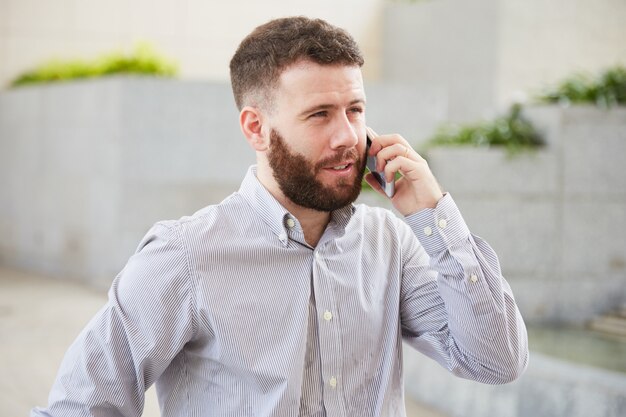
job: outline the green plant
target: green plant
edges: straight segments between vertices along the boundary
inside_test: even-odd
[[[29,84],[46,83],[76,79],[100,77],[115,74],[138,74],[171,77],[177,74],[177,67],[175,63],[160,56],[148,43],[137,43],[132,51],[128,54],[121,51],[109,53],[93,61],[75,60],[52,60],[20,75],[10,85],[17,86]]]
[[[580,104],[587,103],[591,103],[603,108],[608,108],[619,105],[626,105],[626,67],[618,65],[602,71],[598,76],[592,76],[588,74],[576,74],[564,80],[556,86],[551,88],[539,95],[538,99],[543,102],[555,103],[556,102],[565,105],[572,103]]]
[[[522,116],[522,108],[521,104],[514,104],[506,115],[499,117],[492,121],[461,126],[453,125],[443,125],[425,145],[425,151],[434,146],[505,146],[510,156],[524,150],[531,150],[544,144],[544,140],[532,124]]]

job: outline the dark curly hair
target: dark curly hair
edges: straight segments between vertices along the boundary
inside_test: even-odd
[[[230,62],[231,83],[236,104],[240,110],[246,105],[271,106],[272,98],[271,92],[275,88],[281,72],[287,67],[301,60],[308,60],[323,65],[335,65],[362,66],[364,62],[360,49],[349,33],[320,19],[312,19],[300,16],[275,19],[258,27],[242,41]]]

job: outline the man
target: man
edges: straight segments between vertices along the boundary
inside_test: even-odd
[[[231,62],[231,78],[242,132],[257,155],[257,165],[250,169],[239,191],[222,202],[178,221],[159,222],[150,230],[111,287],[108,303],[89,324],[68,351],[50,396],[49,408],[33,410],[32,416],[140,416],[146,388],[156,382],[162,416],[403,416],[402,339],[458,376],[492,384],[507,383],[521,376],[528,359],[526,331],[511,292],[501,273],[496,255],[484,241],[470,234],[449,193],[444,195],[425,162],[400,135],[372,135],[372,147],[366,151],[365,95],[360,68],[364,61],[354,40],[344,31],[319,20],[300,17],[274,20],[255,29],[240,45]],[[359,194],[367,152],[377,158],[378,167],[389,180],[400,171],[392,204],[405,217],[403,222],[387,210],[352,204]],[[370,173],[365,179],[381,193]]]

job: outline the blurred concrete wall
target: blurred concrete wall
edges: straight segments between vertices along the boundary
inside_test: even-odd
[[[531,322],[553,322],[581,324],[596,314],[620,307],[626,302],[626,170],[623,161],[626,151],[626,107],[605,111],[590,107],[561,108],[556,106],[529,108],[526,115],[543,132],[548,143],[541,151],[509,158],[502,149],[468,148],[436,148],[428,153],[430,165],[442,186],[452,193],[473,233],[485,238],[498,253],[505,275],[511,283],[524,317]]]
[[[24,87],[0,93],[0,263],[59,277],[88,281],[106,287],[125,263],[148,228],[156,221],[191,214],[206,205],[218,202],[237,189],[254,157],[239,129],[238,116],[229,84],[121,77],[42,86]],[[412,132],[422,136],[445,118],[446,102],[436,91],[409,86],[374,84],[366,87],[368,98],[368,123],[381,132]]]
[[[381,11],[385,0],[321,0],[313,2],[302,0],[266,0],[262,1],[234,0],[226,1],[206,0],[0,0],[0,87],[4,85],[19,73],[51,58],[92,58],[116,48],[128,49],[136,39],[145,39],[154,43],[158,50],[179,61],[182,78],[198,78],[223,81],[228,79],[228,63],[238,44],[253,28],[273,18],[292,15],[303,15],[322,18],[348,30],[360,44],[368,61],[363,72],[368,79],[377,78],[379,70]]]
[[[121,79],[107,79],[99,81],[19,89],[0,94],[0,165],[1,181],[0,262],[60,277],[88,280],[107,285],[123,265],[149,224],[162,216],[180,216],[191,207],[198,208],[209,202],[218,200],[232,192],[253,156],[246,148],[245,141],[238,139],[237,113],[229,90],[226,85],[203,83],[178,83],[146,79],[125,82]]]
[[[389,4],[384,11],[381,78],[388,80],[426,83],[446,89],[449,98],[450,119],[460,121],[471,120],[492,114],[496,110],[526,94],[532,94],[574,72],[583,70],[594,72],[618,63],[626,65],[626,2],[622,0],[470,0],[432,0],[408,4],[400,2]]]

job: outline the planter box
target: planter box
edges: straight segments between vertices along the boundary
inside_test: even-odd
[[[598,313],[620,307],[626,300],[626,172],[622,160],[626,154],[626,108],[604,111],[589,107],[560,108],[556,107],[538,107],[527,110],[527,116],[546,134],[547,146],[539,151],[510,158],[502,149],[464,148],[435,148],[428,155],[430,165],[443,187],[454,196],[473,232],[487,239],[499,255],[505,275],[510,280],[523,313],[528,321],[562,322],[580,324]]]
[[[253,158],[235,123],[237,115],[229,87],[223,84],[173,81],[160,79],[115,77],[106,79],[21,88],[0,94],[0,164],[3,183],[0,192],[0,263],[58,277],[75,279],[106,287],[122,267],[147,229],[159,219],[180,217],[207,204],[219,201],[235,189]]]

